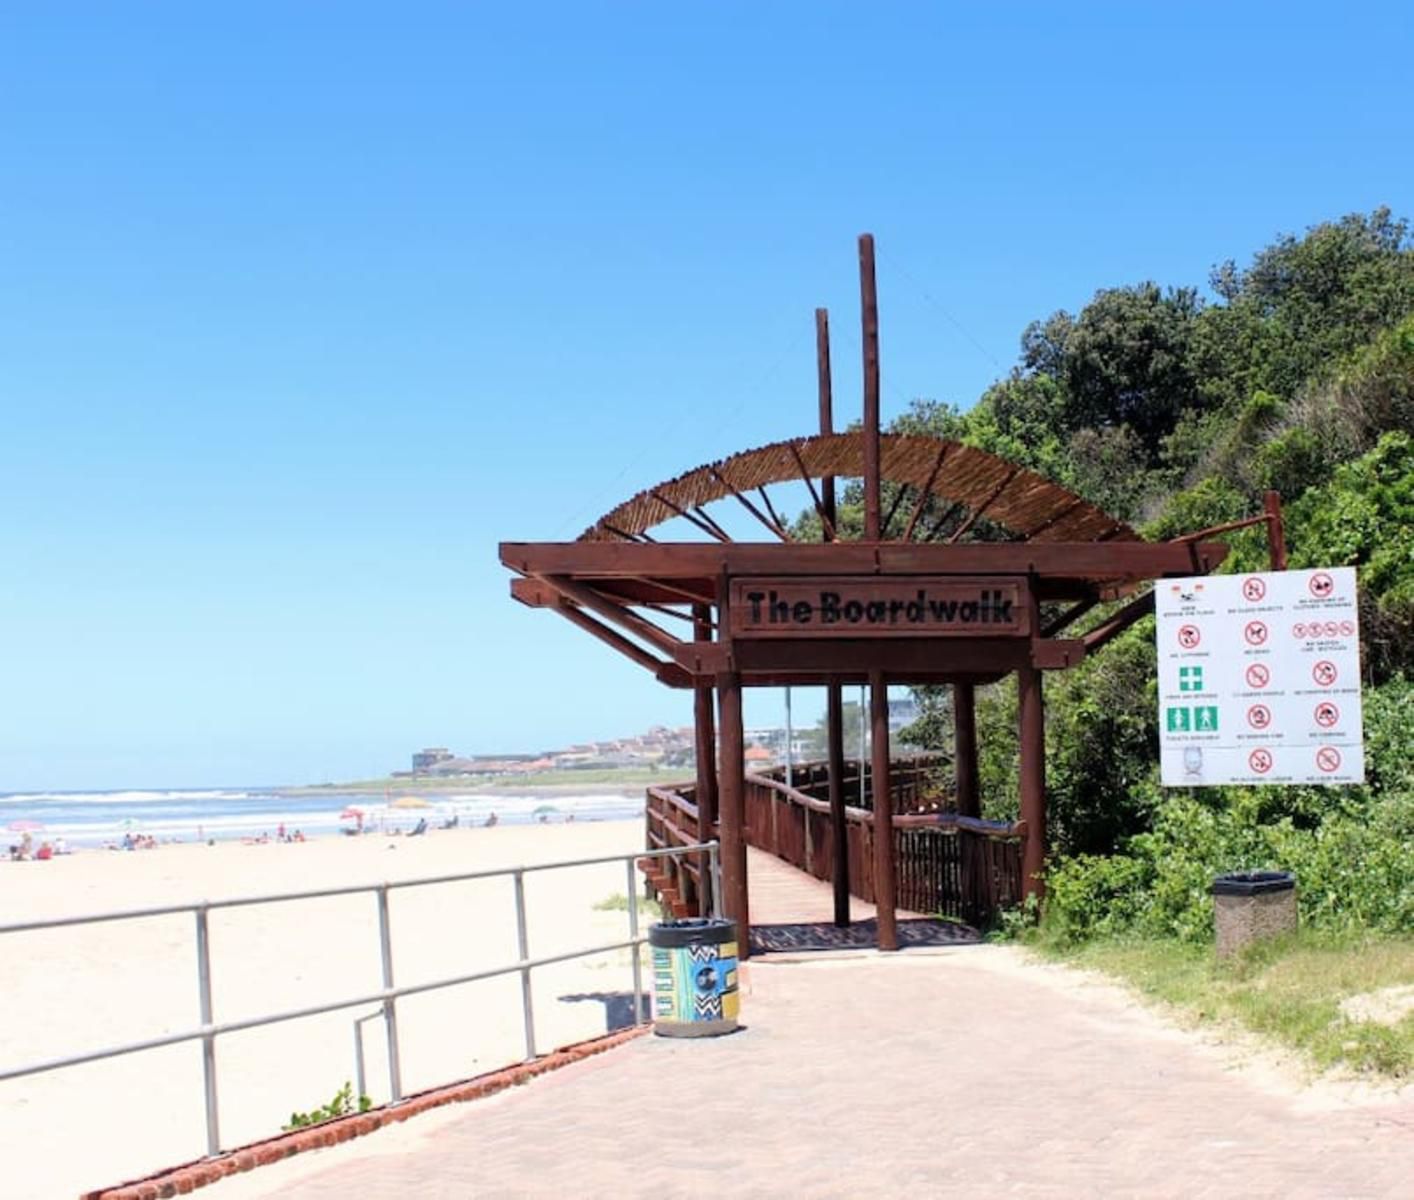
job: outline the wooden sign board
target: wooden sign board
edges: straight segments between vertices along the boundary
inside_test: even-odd
[[[842,576],[796,577],[738,577],[731,582],[729,630],[733,638],[990,637],[1027,636],[1031,633],[1025,583],[1015,578],[939,576]]]

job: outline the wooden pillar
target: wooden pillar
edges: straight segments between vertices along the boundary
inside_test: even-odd
[[[865,540],[878,541],[880,537],[880,381],[877,300],[873,237],[864,233],[859,239],[864,385],[863,419],[864,459]]]
[[[744,834],[745,800],[744,743],[741,679],[738,673],[727,672],[717,676],[721,756],[719,783],[719,826],[721,846],[722,897],[725,916],[737,923],[738,953],[743,959],[749,956],[749,914],[746,843]]]
[[[695,791],[698,811],[697,836],[699,842],[706,842],[715,838],[718,807],[717,795],[716,744],[712,688],[708,686],[697,686],[694,691],[694,706],[696,785]],[[693,610],[694,620],[694,640],[711,641],[710,605],[695,605]],[[712,883],[704,863],[698,895],[700,916],[710,916],[712,909]]]
[[[1274,571],[1283,571],[1287,569],[1287,555],[1280,495],[1277,491],[1267,491],[1264,495],[1264,511],[1267,523],[1270,568]]]
[[[844,783],[844,755],[842,717],[842,684],[833,680],[827,685],[827,751],[831,838],[834,848],[833,875],[834,923],[841,928],[850,926],[850,879],[848,829],[845,810]]]
[[[1034,895],[1039,902],[1044,897],[1044,885],[1040,876],[1045,864],[1046,813],[1045,798],[1045,756],[1042,672],[1034,666],[1025,666],[1018,671],[1020,765],[1020,817],[1026,826],[1022,857],[1022,897]]]
[[[954,756],[957,810],[961,815],[975,817],[981,816],[978,774],[975,711],[975,692],[973,683],[954,683],[953,688],[954,744]]]
[[[895,876],[892,801],[890,790],[890,752],[887,689],[883,672],[872,669],[869,673],[871,697],[874,851],[874,888],[877,913],[877,949],[892,951],[898,949],[895,904]]]

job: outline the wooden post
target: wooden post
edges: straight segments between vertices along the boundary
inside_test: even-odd
[[[737,923],[738,953],[743,960],[749,956],[749,912],[746,844],[744,831],[745,803],[744,743],[741,678],[738,673],[726,672],[717,676],[721,753],[719,785],[721,861],[724,916]]]
[[[842,928],[850,926],[850,876],[848,836],[848,824],[846,819],[843,775],[845,771],[842,720],[842,685],[833,679],[827,686],[827,751],[831,838],[834,849],[833,875],[834,923]]]
[[[1020,817],[1026,826],[1022,857],[1022,896],[1034,896],[1040,901],[1044,896],[1044,883],[1040,877],[1045,864],[1046,817],[1044,720],[1042,690],[1042,672],[1033,665],[1018,670],[1020,767]]]
[[[877,913],[877,948],[892,951],[898,949],[895,904],[895,879],[892,810],[890,787],[890,755],[887,689],[883,672],[872,669],[869,673],[871,700],[873,788],[875,902]]]
[[[696,796],[698,812],[697,837],[699,842],[707,842],[715,838],[718,806],[717,798],[716,743],[712,688],[708,686],[697,686],[694,691],[695,756],[696,760]],[[694,621],[694,640],[711,641],[710,605],[695,605],[693,609]],[[711,916],[711,889],[713,885],[704,859],[699,892],[699,916]]]
[[[1283,571],[1287,569],[1287,557],[1280,494],[1275,491],[1267,491],[1264,495],[1264,511],[1266,516],[1270,566],[1273,571]]]
[[[831,831],[834,850],[832,876],[835,924],[842,928],[850,925],[850,896],[848,835],[843,784],[844,762],[842,715],[842,685],[832,678],[827,685],[827,760]],[[816,328],[819,423],[820,434],[827,436],[833,433],[832,408],[832,380],[827,309],[815,309]],[[829,541],[836,517],[835,478],[827,475],[821,482],[822,506],[829,524],[824,531],[824,539]]]
[[[978,776],[974,685],[969,682],[953,684],[954,757],[957,811],[963,816],[977,817],[981,816]]]
[[[880,537],[880,440],[878,317],[873,238],[871,234],[862,234],[859,239],[864,380],[863,432],[864,450],[865,541],[878,541]]]

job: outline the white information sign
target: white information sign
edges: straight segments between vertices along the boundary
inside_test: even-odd
[[[1168,787],[1223,784],[1351,784],[1365,781],[1355,569],[1349,567],[1160,580],[1155,584],[1162,784]]]

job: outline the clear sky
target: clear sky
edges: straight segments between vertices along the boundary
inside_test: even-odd
[[[531,750],[689,720],[690,704],[566,623],[510,602],[497,541],[569,539],[631,492],[731,452],[814,428],[813,307],[832,309],[838,419],[859,411],[856,234],[878,237],[885,419],[919,395],[967,404],[1013,363],[1024,324],[1115,284],[1203,284],[1210,267],[1319,220],[1384,204],[1414,214],[1409,5],[1286,5],[811,4],[20,4],[0,8],[0,790],[312,781],[384,773],[426,743],[472,752]],[[748,723],[779,720],[778,694],[749,699]]]

